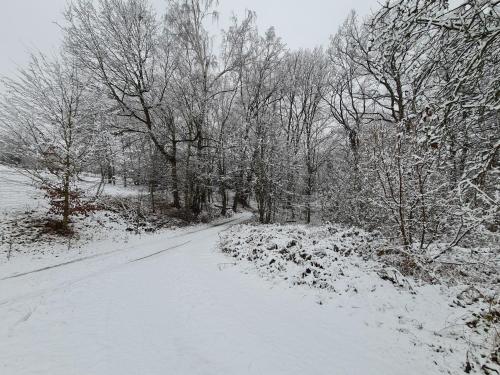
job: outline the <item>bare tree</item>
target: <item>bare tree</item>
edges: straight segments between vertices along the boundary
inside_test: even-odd
[[[19,70],[17,79],[6,78],[2,80],[7,93],[0,103],[0,120],[5,131],[4,135],[15,147],[14,152],[17,159],[22,162],[23,169],[33,177],[47,192],[55,209],[61,212],[63,229],[67,231],[71,213],[75,210],[74,204],[77,197],[74,184],[77,176],[85,167],[93,150],[92,142],[95,137],[95,123],[99,115],[99,98],[96,93],[87,89],[89,79],[79,68],[74,58],[63,56],[52,60],[41,54],[33,54],[28,67]]]
[[[175,68],[170,42],[166,36],[161,34],[159,24],[151,7],[145,0],[99,0],[96,5],[90,0],[75,0],[66,11],[65,45],[82,67],[95,77],[95,85],[106,87],[109,99],[111,113],[117,116],[129,118],[131,121],[115,121],[115,134],[133,133],[146,134],[157,149],[172,166],[172,190],[175,206],[180,207],[177,183],[175,147],[167,148],[168,141],[175,145],[177,141],[173,126],[174,117],[170,113],[171,109],[165,102],[170,80]]]

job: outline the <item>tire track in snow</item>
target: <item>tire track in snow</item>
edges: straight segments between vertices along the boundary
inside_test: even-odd
[[[113,254],[119,252],[129,251],[130,250],[135,249],[139,246],[137,245],[130,246],[114,250],[102,253],[79,258],[64,262],[53,265],[48,266],[37,269],[15,274],[6,277],[0,278],[0,282],[1,281],[17,278],[53,269],[80,262],[93,259],[102,257]],[[237,218],[229,220],[220,223],[212,224],[210,226],[203,228],[186,232],[184,233],[163,239],[164,240],[168,240],[186,236],[192,234],[212,229],[217,227],[222,226],[241,219],[242,218]],[[169,250],[171,248],[152,254],[148,255],[142,258],[138,259],[139,260],[147,258]],[[149,241],[144,243],[144,246],[156,241]]]
[[[140,261],[163,253],[168,251],[185,245],[191,242],[191,240],[190,240],[188,241],[187,241],[178,245],[171,247],[167,249],[156,252],[143,257],[142,257],[128,261],[128,263],[131,263]]]
[[[116,270],[117,269],[128,264],[142,260],[183,246],[191,242],[191,240],[175,245],[163,250],[154,253],[147,256],[127,261],[127,262],[112,265],[100,270],[77,278],[72,280],[65,281],[57,285],[37,291],[26,293],[22,295],[10,298],[4,300],[0,300],[0,307],[14,302],[18,302],[24,299],[38,297],[48,293],[62,289],[77,283],[81,281],[86,280],[107,272]]]
[[[46,288],[42,290],[30,292],[3,300],[0,300],[0,307],[26,299],[33,298],[55,291],[62,289],[82,281],[116,269],[131,263],[137,262],[183,246],[192,241],[193,240],[188,240],[188,241],[175,245],[163,250],[135,259],[130,260],[125,263],[119,263],[84,276],[71,280],[66,281],[52,287]],[[32,271],[14,275],[1,279],[0,280],[4,280],[16,278],[29,275],[35,273],[60,267],[91,259],[97,258],[114,253],[135,248],[143,245],[134,245],[124,249],[124,248],[111,251],[104,254],[98,254],[51,266]],[[248,219],[245,217],[239,217],[219,223],[213,224],[208,227],[183,233],[179,235],[173,236],[162,240],[177,238],[197,233],[208,230],[228,224],[230,224],[228,228]],[[230,223],[237,221],[235,224],[231,224]],[[149,241],[150,243],[155,241]]]

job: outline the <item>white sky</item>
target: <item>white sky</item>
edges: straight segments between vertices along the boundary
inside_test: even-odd
[[[377,0],[223,0],[219,0],[220,17],[219,28],[224,28],[233,10],[241,18],[246,8],[257,12],[257,23],[262,32],[272,25],[290,48],[311,47],[328,42],[329,35],[335,33],[351,9],[355,9],[362,17],[377,7]],[[0,75],[13,75],[17,66],[26,64],[29,50],[37,49],[43,52],[49,53],[57,48],[60,40],[60,32],[58,26],[54,23],[62,20],[61,11],[65,8],[66,0],[0,0],[1,4],[0,19]],[[165,0],[150,0],[160,14],[165,6]]]

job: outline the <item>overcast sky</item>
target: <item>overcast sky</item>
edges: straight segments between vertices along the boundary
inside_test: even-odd
[[[348,14],[350,9],[355,9],[359,14],[364,16],[377,6],[377,0],[220,0],[219,4],[220,14],[219,28],[224,28],[232,12],[241,17],[246,9],[257,11],[257,24],[262,31],[273,25],[278,33],[290,48],[311,47],[328,42],[329,35],[333,34]],[[28,50],[35,49],[49,53],[57,48],[60,41],[60,31],[55,22],[62,21],[61,12],[68,0],[2,0],[2,10],[0,14],[0,75],[12,75],[15,71],[17,65],[23,65],[27,62]],[[165,0],[151,0],[158,12],[162,13],[165,6]]]

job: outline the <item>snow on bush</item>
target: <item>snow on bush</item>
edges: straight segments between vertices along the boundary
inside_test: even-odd
[[[346,228],[339,225],[328,224],[321,226],[289,225],[276,225],[263,226],[239,225],[221,234],[220,244],[222,251],[237,259],[250,261],[254,263],[262,274],[268,276],[279,276],[295,285],[306,285],[339,293],[350,292],[358,292],[359,288],[366,288],[370,290],[377,287],[373,284],[373,272],[380,271],[374,262],[366,262],[361,258],[353,255],[361,250],[369,252],[371,248],[380,241],[378,235],[354,228]],[[400,285],[409,287],[408,281],[400,277]],[[386,272],[397,272],[394,270]]]

